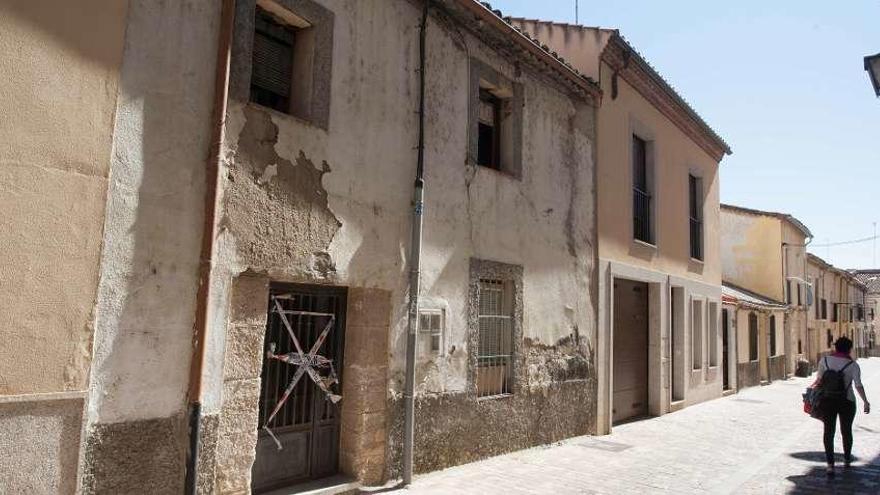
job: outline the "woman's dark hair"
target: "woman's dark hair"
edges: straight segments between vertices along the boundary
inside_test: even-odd
[[[838,338],[834,343],[835,351],[843,353],[849,353],[853,346],[853,341],[845,336],[841,336],[843,337]]]

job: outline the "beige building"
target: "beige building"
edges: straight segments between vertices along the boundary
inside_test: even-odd
[[[597,168],[599,245],[599,333],[596,352],[599,387],[598,431],[607,433],[614,423],[642,416],[664,414],[690,404],[721,396],[724,383],[733,384],[721,355],[725,348],[732,353],[733,346],[723,345],[721,337],[721,259],[719,245],[719,161],[730,151],[727,145],[617,31],[514,18],[511,23],[560,54],[582,72],[600,82],[604,99],[598,110]]]
[[[611,338],[597,327],[600,300],[611,309],[611,299],[599,295],[596,189],[624,187],[607,169],[597,186],[596,157],[628,162],[632,124],[645,142],[658,209],[651,215],[654,244],[625,241],[644,252],[618,264],[605,259],[602,273],[641,289],[644,319],[641,370],[652,375],[652,413],[668,411],[671,379],[667,293],[677,294],[678,330],[698,329],[693,361],[675,353],[689,402],[717,395],[717,308],[720,303],[717,164],[726,148],[665,85],[654,81],[643,60],[624,71],[604,125],[618,134],[602,152],[595,143],[601,86],[571,67],[474,0],[436,0],[426,22],[424,59],[420,55],[421,4],[402,0],[215,0],[47,3],[9,1],[0,6],[0,64],[8,116],[0,122],[0,184],[5,226],[2,247],[3,346],[0,363],[0,484],[9,493],[182,493],[189,473],[202,493],[248,493],[343,473],[356,483],[374,484],[400,476],[413,198],[420,138],[420,74],[424,74],[423,224],[416,383],[415,470],[426,471],[604,429],[610,421]],[[688,257],[687,175],[699,176],[700,259]],[[273,415],[298,366],[317,366],[304,376]],[[600,75],[605,89],[620,59],[611,57]],[[628,47],[615,35],[609,49],[617,58]],[[639,92],[660,91],[653,104]],[[197,446],[198,464],[185,472]],[[294,354],[298,344],[316,357]],[[608,253],[622,247],[609,239]]]
[[[0,114],[0,237],[0,454],[0,493],[73,493],[76,489],[80,442],[93,353],[95,304],[98,294],[102,237],[113,150],[112,140],[120,83],[128,3],[115,1],[59,2],[44,0],[13,0],[0,2],[0,92],[3,96]]]
[[[865,285],[866,290],[865,299],[865,342],[868,354],[876,356],[878,347],[880,347],[880,310],[880,270],[874,269],[860,269],[852,271],[856,278]]]
[[[768,383],[772,381],[785,378],[785,365],[783,323],[789,310],[788,305],[765,297],[742,288],[725,283],[723,290],[723,300],[722,321],[726,335],[732,328],[736,360],[732,371],[736,390],[744,388]]]
[[[813,235],[802,222],[788,214],[764,211],[730,205],[721,205],[721,251],[724,282],[742,288],[770,301],[782,302],[789,307],[782,325],[783,344],[781,354],[785,355],[783,377],[793,374],[800,359],[804,359],[807,339],[807,314],[812,295],[807,275],[807,259],[806,246]]]

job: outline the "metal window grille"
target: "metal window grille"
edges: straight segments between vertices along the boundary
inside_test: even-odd
[[[749,361],[758,361],[758,319],[756,313],[749,313]]]
[[[294,29],[277,21],[272,15],[257,6],[255,16],[255,31],[254,29],[250,98],[252,102],[283,112],[289,112],[293,70],[293,49],[295,38]]]
[[[689,208],[690,238],[690,255],[692,259],[703,260],[703,236],[702,209],[701,207],[702,201],[701,180],[692,175],[689,175]]]
[[[512,305],[510,299],[509,284],[502,280],[484,279],[480,281],[479,308],[478,351],[476,373],[476,384],[478,397],[508,394],[512,393],[512,354],[513,350],[512,335]]]
[[[632,144],[633,152],[632,160],[633,174],[633,234],[635,239],[649,243],[653,242],[650,223],[651,213],[651,196],[648,190],[647,145],[645,141],[634,135]]]
[[[420,312],[419,329],[421,333],[430,338],[430,350],[434,353],[440,353],[442,348],[443,313],[438,310],[424,310]]]

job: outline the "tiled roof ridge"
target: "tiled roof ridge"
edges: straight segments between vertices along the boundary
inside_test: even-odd
[[[611,33],[618,38],[645,68],[648,74],[676,101],[695,122],[721,146],[726,154],[732,154],[732,150],[725,140],[721,137],[668,80],[666,80],[654,66],[620,33],[619,29],[568,23],[520,17],[512,17],[508,16],[505,21],[509,22],[512,20],[548,24],[572,28],[597,30]]]
[[[761,294],[754,291],[750,290],[728,281],[722,281],[722,286],[726,287],[763,301],[767,304],[773,305],[777,305],[781,307],[785,307],[787,305],[784,302],[778,301],[770,297]]]
[[[509,16],[504,16],[503,12],[495,8],[488,2],[476,0],[470,0],[479,4],[492,13],[510,27],[537,47],[548,54],[566,68],[574,75],[586,81],[600,91],[598,83],[592,78],[582,73],[578,70],[569,62],[548,46],[544,44],[510,22],[513,18]]]

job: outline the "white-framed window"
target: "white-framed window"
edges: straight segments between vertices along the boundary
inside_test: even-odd
[[[440,309],[420,309],[419,326],[419,331],[422,336],[430,341],[429,349],[432,353],[439,354],[443,354],[443,339],[445,324],[445,318],[444,311]]]

